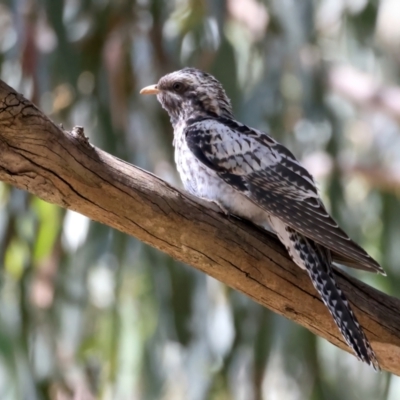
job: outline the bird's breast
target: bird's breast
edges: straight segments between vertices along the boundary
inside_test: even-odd
[[[252,202],[242,193],[241,193],[222,179],[212,170],[199,161],[187,146],[186,141],[182,135],[177,135],[175,131],[175,162],[185,190],[196,196],[219,204],[226,210],[233,214],[248,220],[264,228],[269,229],[269,223],[267,213]]]

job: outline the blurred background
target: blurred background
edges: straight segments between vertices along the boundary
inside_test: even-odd
[[[326,205],[348,233],[382,263],[388,278],[358,272],[357,277],[389,294],[398,296],[400,281],[400,126],[400,1],[396,0],[63,0],[0,0],[0,77],[38,105],[51,118],[68,129],[81,124],[93,144],[121,158],[153,172],[175,185],[181,185],[173,163],[172,130],[167,116],[155,99],[138,95],[140,88],[156,82],[162,75],[185,66],[195,66],[216,75],[232,99],[237,118],[254,127],[270,130],[275,137],[287,145],[316,177]],[[400,398],[400,378],[365,367],[352,356],[218,282],[125,235],[0,183],[0,399],[113,400],[204,400],[255,400],[348,399],[395,400]]]

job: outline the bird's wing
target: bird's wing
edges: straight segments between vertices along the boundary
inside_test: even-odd
[[[204,164],[215,171],[222,179],[239,190],[261,208],[279,218],[285,223],[305,236],[326,247],[339,256],[337,261],[346,261],[349,266],[371,271],[384,273],[381,267],[358,245],[349,238],[328,213],[319,197],[313,178],[299,163],[290,151],[265,133],[250,128],[233,120],[223,118],[195,120],[188,124],[185,132],[187,145],[194,155]]]

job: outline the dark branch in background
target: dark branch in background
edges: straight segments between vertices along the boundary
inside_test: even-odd
[[[212,207],[174,188],[155,176],[116,158],[90,145],[81,128],[76,128],[71,132],[66,132],[54,124],[30,102],[0,80],[0,180],[30,192],[47,201],[83,214],[95,220],[126,233],[212,276],[272,310],[298,323],[343,349],[349,351],[327,310],[313,288],[307,275],[290,261],[285,251],[275,238],[239,220],[228,219]],[[341,272],[336,272],[338,281],[349,299],[376,353],[382,368],[400,376],[400,301],[376,290]]]

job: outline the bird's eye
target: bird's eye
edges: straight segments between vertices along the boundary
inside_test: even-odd
[[[180,92],[182,91],[184,86],[183,85],[181,82],[175,82],[172,87],[175,92]]]

